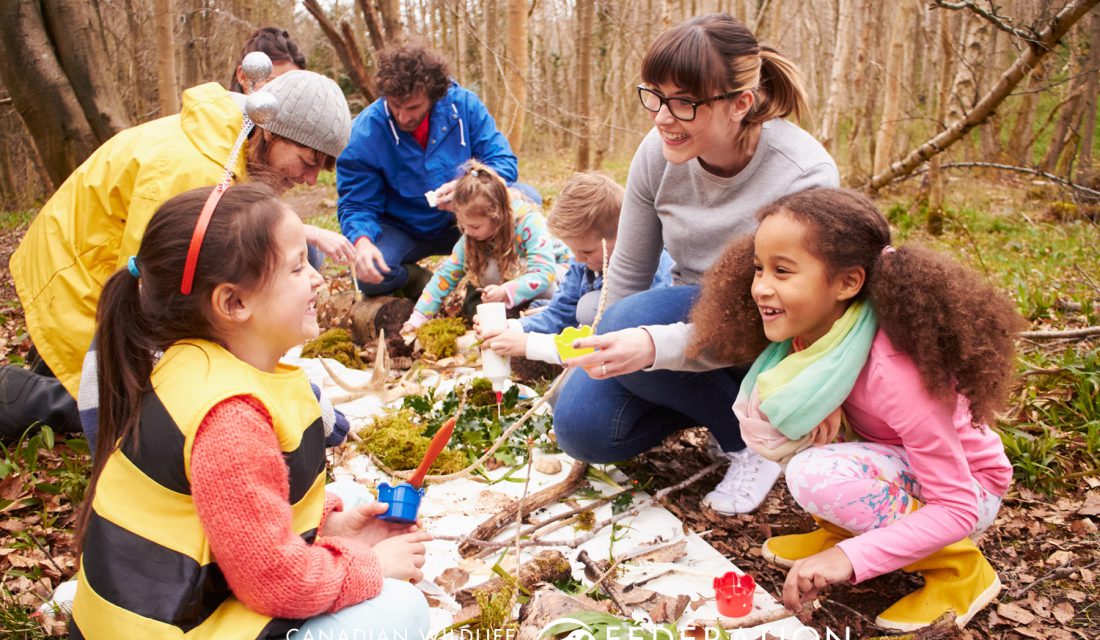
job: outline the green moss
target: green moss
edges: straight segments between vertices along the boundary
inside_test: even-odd
[[[477,631],[486,632],[487,637],[508,637],[512,634],[506,634],[507,629],[518,629],[518,625],[512,618],[512,611],[517,589],[510,584],[497,591],[477,590],[474,593],[480,612],[476,627]]]
[[[357,348],[352,340],[350,333],[346,330],[337,328],[326,331],[316,338],[306,343],[302,349],[301,356],[308,358],[318,358],[323,357],[336,360],[346,367],[361,370],[367,367],[359,356]]]
[[[437,359],[453,356],[456,352],[456,339],[466,332],[466,325],[462,318],[437,318],[427,322],[418,329],[416,333],[417,338],[425,353]]]
[[[415,423],[416,414],[410,409],[389,410],[385,415],[377,417],[371,425],[359,433],[362,439],[357,446],[360,451],[374,454],[384,464],[394,470],[414,469],[420,462],[429,446],[430,438],[422,434],[426,425]],[[464,468],[467,463],[466,456],[460,452],[445,448],[433,464],[430,472],[440,474],[454,473]]]
[[[478,407],[489,406],[496,407],[496,398],[495,393],[492,388],[492,383],[489,379],[482,377],[474,379],[471,383],[467,395],[467,401],[471,406]]]

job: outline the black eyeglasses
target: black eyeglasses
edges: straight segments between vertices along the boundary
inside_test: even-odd
[[[692,121],[696,116],[697,108],[710,102],[728,99],[739,95],[742,91],[733,91],[700,100],[693,100],[685,98],[667,98],[654,90],[643,85],[639,85],[637,89],[640,102],[645,109],[651,112],[656,113],[660,111],[662,105],[667,106],[669,113],[675,118],[682,121]]]

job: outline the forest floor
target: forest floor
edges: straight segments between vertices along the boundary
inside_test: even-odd
[[[934,637],[1100,639],[1100,470],[1100,339],[1020,341],[1020,381],[998,426],[1015,469],[1015,481],[993,526],[979,542],[1005,584],[998,600],[976,617],[964,631]],[[924,214],[914,193],[903,189],[880,198],[879,205],[888,214],[900,240],[915,239],[950,253],[985,273],[1015,299],[1036,330],[1067,329],[1100,324],[1100,227],[1068,204],[1065,193],[1047,184],[996,176],[968,177],[950,182],[948,219],[944,236],[932,237],[923,232]],[[44,622],[31,612],[57,585],[74,574],[76,562],[72,547],[73,508],[83,495],[88,455],[82,438],[62,439],[45,430],[16,442],[0,442],[0,636],[33,639],[63,633],[64,624]],[[726,518],[698,506],[702,497],[721,477],[717,474],[666,498],[665,506],[773,594],[781,593],[785,572],[764,562],[758,548],[768,536],[808,531],[814,523],[796,506],[781,481],[756,513]],[[823,597],[823,606],[807,622],[823,638],[867,638],[883,634],[872,622],[880,611],[921,584],[915,575],[897,572],[857,585],[831,587]],[[674,484],[708,464],[707,437],[697,428],[670,439],[660,447],[620,467],[651,490]],[[0,359],[21,364],[29,343],[6,263],[30,220],[26,212],[0,216]],[[335,228],[332,184],[291,194],[292,206],[315,223]],[[568,171],[525,172],[526,179],[543,187],[552,199]],[[621,180],[622,166],[611,170]]]

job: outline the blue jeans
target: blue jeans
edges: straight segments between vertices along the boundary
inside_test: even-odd
[[[604,380],[593,380],[581,369],[572,371],[554,408],[554,427],[559,446],[573,458],[594,463],[614,462],[631,458],[661,443],[668,435],[688,427],[707,426],[725,452],[738,451],[745,447],[732,406],[746,370],[737,366],[703,372],[641,371]],[[698,286],[677,286],[644,291],[623,299],[607,309],[597,331],[601,334],[644,325],[660,325],[686,321],[699,292]]]
[[[359,280],[359,288],[366,296],[386,295],[399,289],[407,283],[409,275],[404,263],[414,263],[421,259],[429,256],[450,254],[461,235],[456,226],[451,226],[440,237],[429,239],[417,238],[385,221],[380,221],[381,231],[373,243],[380,250],[389,269],[389,273],[383,273],[383,279],[380,283],[372,284]]]
[[[377,596],[333,613],[318,615],[303,622],[300,627],[285,634],[288,640],[312,638],[359,638],[379,640],[421,640],[428,637],[429,623],[429,606],[422,593],[414,586],[406,582],[386,577],[381,591]],[[340,496],[346,509],[357,504],[373,501],[373,496],[366,488],[351,480],[339,480],[326,486],[326,492]]]

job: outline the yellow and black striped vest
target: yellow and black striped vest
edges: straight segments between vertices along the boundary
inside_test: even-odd
[[[251,395],[262,402],[271,416],[288,471],[294,531],[312,543],[323,513],[325,469],[323,428],[319,406],[303,370],[281,365],[275,373],[260,372],[213,343],[198,340],[177,343],[166,351],[151,375],[153,391],[144,397],[138,441],[125,443],[109,457],[98,481],[80,564],[70,637],[91,639],[234,638],[282,637],[302,621],[271,619],[247,608],[234,597],[218,567],[195,510],[190,487],[190,457],[194,437],[203,418],[218,402],[235,395]]]

